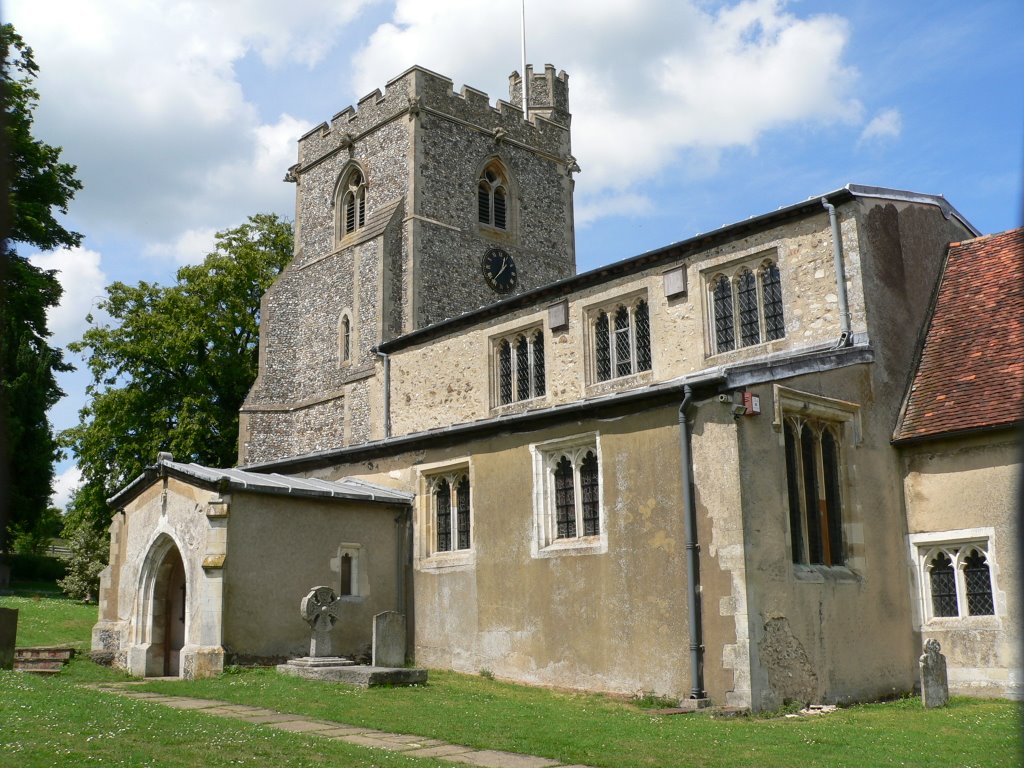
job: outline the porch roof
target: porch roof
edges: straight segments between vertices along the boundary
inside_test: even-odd
[[[354,478],[344,478],[334,481],[273,473],[260,473],[237,469],[222,469],[206,467],[198,464],[177,462],[161,454],[156,465],[149,467],[131,483],[108,500],[108,504],[116,508],[126,504],[159,478],[170,476],[222,491],[237,491],[377,503],[408,505],[415,495]]]

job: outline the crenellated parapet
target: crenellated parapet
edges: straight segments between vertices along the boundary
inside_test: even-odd
[[[510,101],[498,99],[493,105],[488,94],[466,85],[457,93],[451,79],[416,65],[388,82],[383,93],[378,89],[361,98],[355,107],[348,106],[299,138],[299,162],[293,173],[300,174],[311,166],[339,152],[352,152],[360,140],[390,122],[398,120],[428,120],[432,117],[452,121],[491,137],[496,144],[511,143],[546,156],[555,161],[564,162],[569,153],[568,77],[564,71],[556,74],[553,66],[547,64],[543,74],[534,74],[531,66],[526,67],[531,79],[530,120],[525,120],[521,107],[521,76],[515,72],[510,76]]]

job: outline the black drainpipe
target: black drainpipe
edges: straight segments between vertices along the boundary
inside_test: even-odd
[[[687,412],[693,400],[693,391],[691,385],[684,385],[684,398],[679,408],[680,444],[680,464],[682,480],[685,544],[688,590],[687,598],[690,659],[691,699],[706,699],[703,684],[703,651],[700,607],[699,554],[696,533],[696,512],[694,495],[693,470],[690,440],[690,430]]]

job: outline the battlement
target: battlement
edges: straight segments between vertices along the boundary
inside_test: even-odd
[[[534,74],[532,66],[527,67],[530,83],[530,120],[524,119],[521,107],[521,78],[516,71],[510,77],[510,101],[498,100],[492,105],[488,93],[465,85],[457,93],[450,78],[419,66],[414,66],[387,82],[383,94],[378,88],[359,99],[355,107],[349,105],[299,138],[299,166],[307,164],[338,148],[345,148],[365,134],[404,115],[412,119],[432,112],[497,133],[503,137],[560,156],[568,152],[568,77],[564,71],[556,74],[553,65],[547,64],[543,74]]]
[[[544,73],[535,73],[532,65],[526,65],[528,90],[529,112],[530,117],[539,116],[568,127],[571,121],[568,93],[568,75],[563,69],[556,74],[555,67],[550,64],[545,64]],[[509,90],[511,104],[521,111],[522,107],[522,77],[515,71],[509,75]]]

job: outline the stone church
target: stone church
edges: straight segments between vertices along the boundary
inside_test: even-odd
[[[418,664],[542,685],[624,693],[647,693],[765,710],[789,701],[858,701],[913,689],[922,641],[936,620],[969,640],[976,624],[991,633],[990,651],[951,670],[963,689],[1010,696],[1022,687],[1013,613],[1017,594],[1012,489],[996,450],[998,490],[963,540],[930,530],[920,445],[912,439],[909,458],[893,441],[951,243],[970,242],[980,234],[941,196],[853,185],[584,273],[576,273],[568,77],[547,65],[541,73],[527,67],[528,115],[524,118],[519,74],[510,77],[509,103],[418,68],[412,68],[300,138],[297,161],[285,178],[296,185],[295,258],[262,299],[259,375],[241,411],[238,469],[216,469],[178,462],[167,455],[112,499],[111,560],[103,578],[94,644],[136,675],[215,675],[225,663],[305,654],[309,635],[297,602],[313,585],[330,584],[344,604],[334,647],[358,655],[368,642],[373,614],[389,609],[407,614],[410,658]],[[913,499],[916,539],[908,528],[908,492]],[[950,587],[965,607],[949,614]],[[969,568],[973,587],[958,586]],[[937,595],[945,613],[929,611]]]

